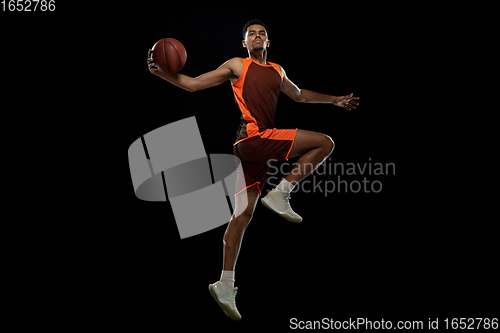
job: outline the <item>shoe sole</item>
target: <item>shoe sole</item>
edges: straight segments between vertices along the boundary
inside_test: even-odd
[[[209,291],[212,296],[227,316],[234,320],[238,321],[241,320],[241,316],[235,316],[237,315],[233,313],[229,305],[222,303],[219,300],[216,292],[215,289],[211,283],[209,286]]]
[[[264,197],[265,198],[261,198],[261,203],[267,208],[272,211],[276,214],[282,217],[291,222],[298,223],[299,223],[303,220],[299,220],[299,221],[288,218],[288,216],[277,211],[271,203]]]

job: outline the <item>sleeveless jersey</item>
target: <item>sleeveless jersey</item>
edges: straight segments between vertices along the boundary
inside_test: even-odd
[[[276,109],[283,79],[279,66],[275,63],[267,62],[269,65],[261,65],[249,58],[242,59],[243,69],[241,75],[232,85],[235,100],[242,114],[239,128],[236,135],[236,144],[246,139],[257,135],[267,129],[275,128],[274,122]]]

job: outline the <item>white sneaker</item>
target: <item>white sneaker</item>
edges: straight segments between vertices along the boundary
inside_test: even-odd
[[[219,305],[225,313],[227,315],[234,320],[240,320],[241,316],[239,312],[236,307],[235,301],[235,297],[237,293],[237,288],[232,288],[226,284],[223,284],[220,280],[215,283],[209,285],[209,291]]]
[[[267,208],[279,215],[290,221],[295,222],[302,222],[302,217],[295,213],[292,209],[289,202],[290,196],[280,192],[276,191],[274,189],[268,193],[265,197],[261,199],[262,204]]]

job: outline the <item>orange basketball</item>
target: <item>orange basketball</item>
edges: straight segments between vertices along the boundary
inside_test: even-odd
[[[183,45],[178,40],[171,38],[163,38],[156,43],[153,47],[152,52],[153,61],[157,66],[159,71],[166,74],[179,72],[184,66],[186,62],[187,58],[187,53]]]

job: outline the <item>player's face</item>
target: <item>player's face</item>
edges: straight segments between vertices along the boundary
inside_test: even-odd
[[[266,30],[262,25],[252,25],[247,28],[246,38],[243,42],[243,46],[251,50],[265,50],[269,46],[269,42]]]

